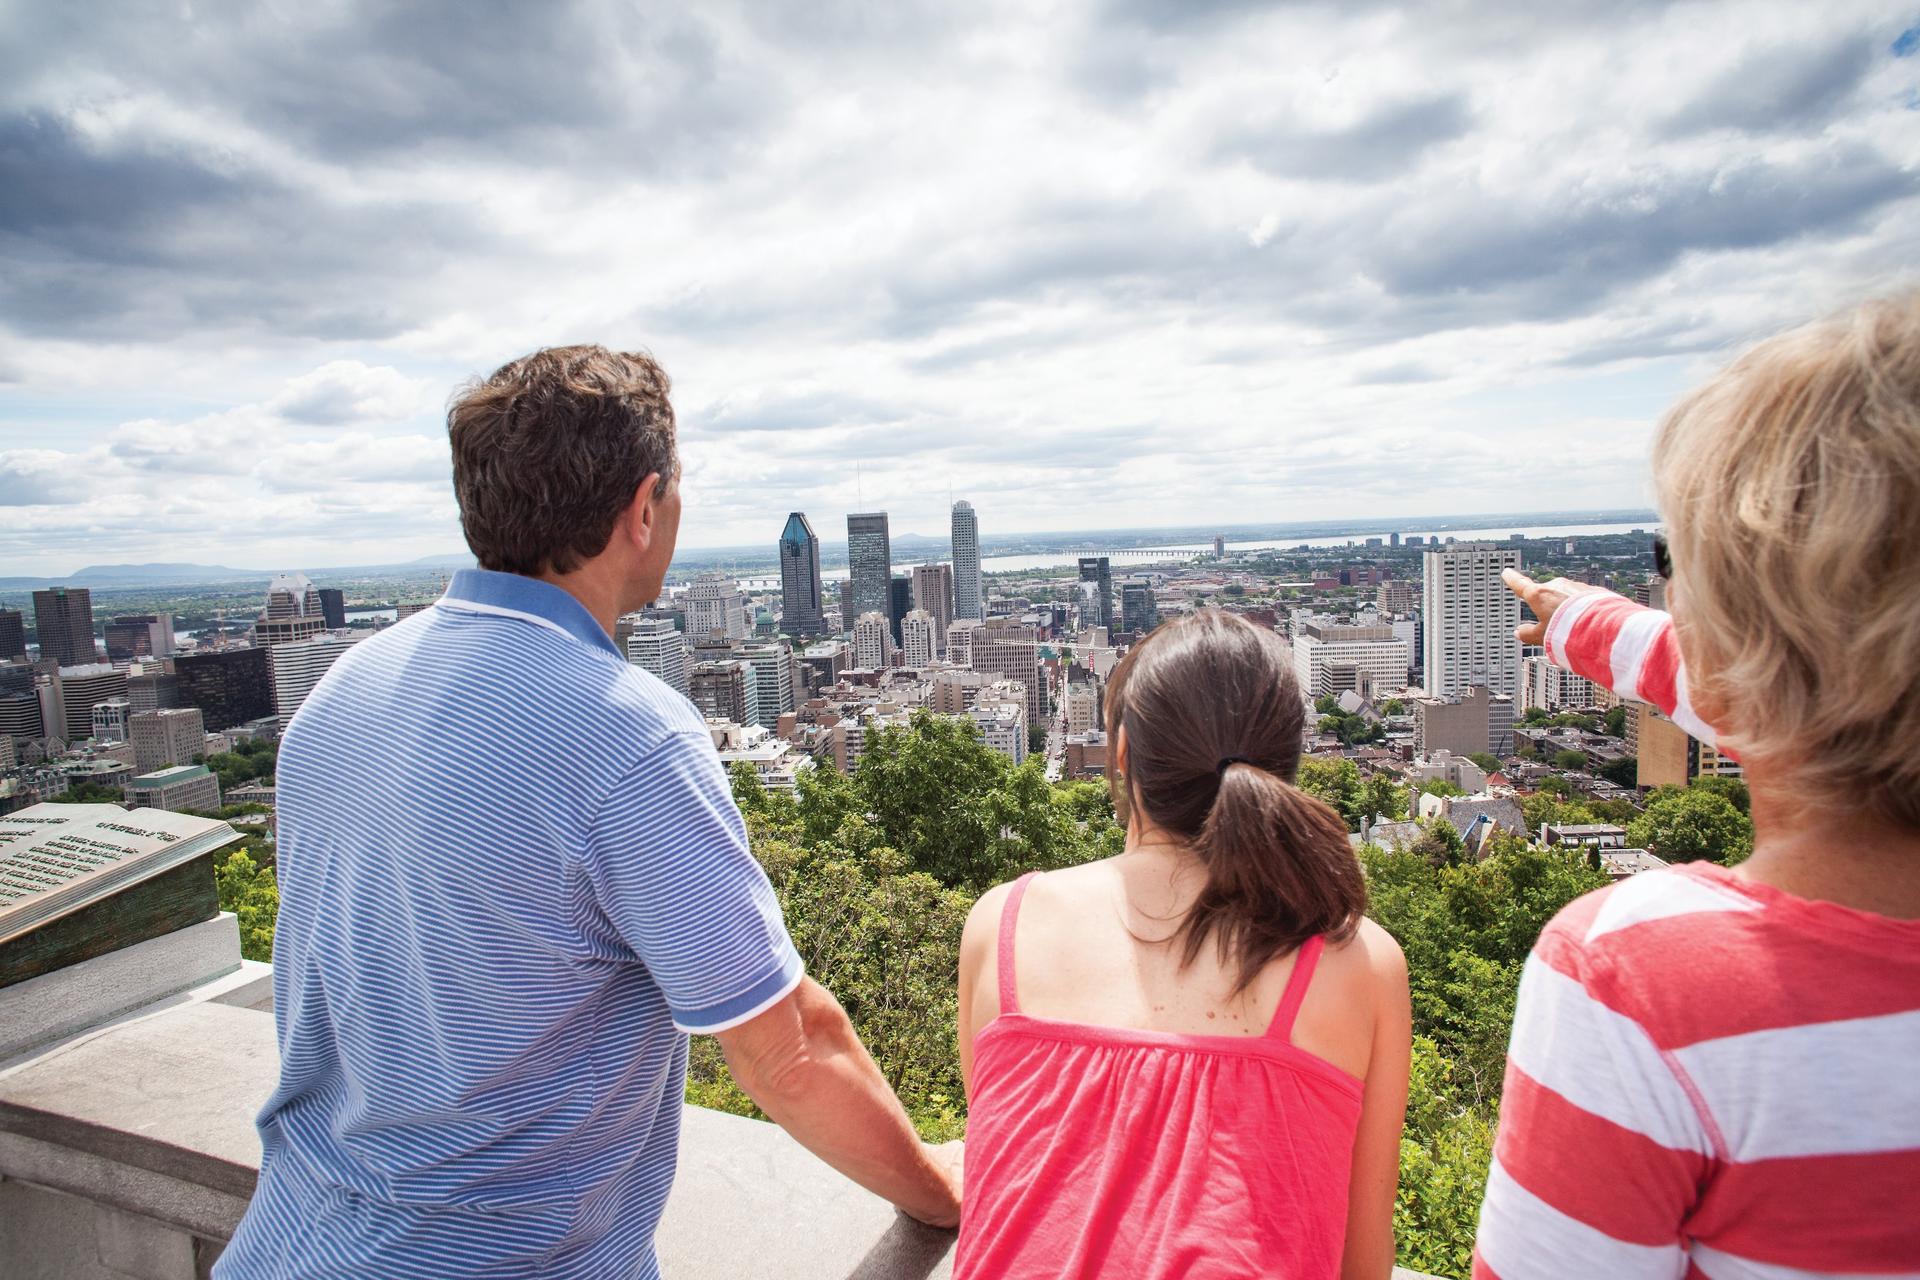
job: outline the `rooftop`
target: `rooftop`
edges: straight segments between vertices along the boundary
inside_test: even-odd
[[[131,785],[136,788],[141,788],[167,785],[209,775],[209,771],[204,765],[182,764],[167,767],[133,778]]]

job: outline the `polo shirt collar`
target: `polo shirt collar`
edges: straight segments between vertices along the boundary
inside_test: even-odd
[[[473,606],[477,611],[519,617],[543,625],[552,626],[591,646],[596,646],[625,660],[611,637],[581,602],[562,588],[538,579],[511,573],[474,568],[455,571],[442,600],[452,607]]]

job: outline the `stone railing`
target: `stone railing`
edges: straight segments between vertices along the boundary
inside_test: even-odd
[[[205,1276],[234,1230],[255,1184],[260,1153],[253,1117],[275,1083],[278,1065],[273,1023],[258,965],[249,972],[38,1049],[0,1071],[0,1272],[56,1280],[191,1280]],[[689,1107],[686,1113],[678,1175],[658,1239],[663,1271],[677,1280],[838,1277],[921,1280],[949,1275],[953,1234],[921,1226],[832,1172],[773,1125]]]

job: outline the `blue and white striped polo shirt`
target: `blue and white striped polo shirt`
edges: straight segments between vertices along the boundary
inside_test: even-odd
[[[766,878],[755,862],[703,719],[685,698],[624,660],[587,609],[560,588],[518,575],[466,570],[436,606],[356,646],[333,667],[291,722],[278,761],[280,911],[273,959],[282,1078],[258,1118],[264,1156],[257,1194],[215,1274],[220,1277],[655,1277],[652,1238],[675,1171],[688,1032],[723,1030],[790,993],[803,971]]]

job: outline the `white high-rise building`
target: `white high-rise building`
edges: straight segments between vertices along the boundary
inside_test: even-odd
[[[969,502],[963,500],[953,503],[951,517],[951,554],[953,573],[954,618],[982,620],[986,617],[982,584],[977,517]]]
[[[747,645],[736,652],[738,659],[749,667],[752,678],[749,694],[749,715],[754,723],[770,731],[776,729],[780,715],[794,710],[796,706],[791,649],[784,643]]]
[[[334,663],[349,650],[359,637],[343,633],[328,633],[308,639],[276,645],[267,651],[273,692],[273,713],[284,731],[296,712]]]
[[[1500,579],[1502,569],[1521,567],[1520,550],[1463,542],[1423,553],[1423,683],[1430,696],[1445,698],[1462,694],[1470,687],[1480,686],[1512,699],[1519,693],[1520,647],[1515,631],[1521,621],[1520,603]]]
[[[643,617],[635,620],[626,645],[628,662],[650,672],[683,696],[688,696],[690,690],[686,643],[681,633],[675,629],[669,617]]]
[[[903,664],[908,667],[923,668],[933,662],[936,648],[936,618],[929,610],[917,608],[906,613],[901,624],[901,651]]]
[[[690,586],[686,604],[687,634],[697,640],[704,640],[714,633],[720,633],[729,641],[747,639],[751,629],[747,599],[736,582],[718,573],[706,573],[698,576]]]
[[[853,644],[856,665],[861,668],[875,670],[887,669],[894,665],[894,647],[887,619],[883,613],[866,612],[857,619],[853,631]]]
[[[1295,672],[1303,697],[1309,701],[1351,686],[1350,681],[1334,678],[1340,668],[1349,668],[1363,674],[1375,693],[1398,692],[1406,687],[1411,655],[1410,645],[1396,634],[1392,625],[1346,625],[1323,619],[1297,620],[1293,640]]]

